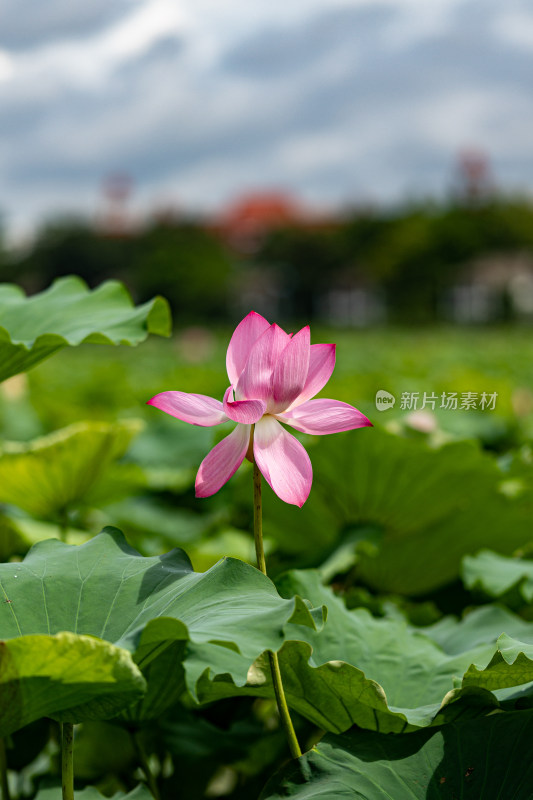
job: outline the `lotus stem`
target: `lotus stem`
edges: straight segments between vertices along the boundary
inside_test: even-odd
[[[148,787],[155,800],[160,800],[160,795],[156,780],[150,768],[149,764],[139,732],[131,730],[130,733],[134,746],[139,763],[139,765],[144,773]]]
[[[59,537],[61,541],[66,543],[68,538],[69,521],[67,509],[63,508],[60,513],[59,526]]]
[[[254,537],[257,566],[260,571],[265,575],[267,575],[265,555],[264,553],[262,527],[262,486],[261,484],[262,478],[261,474],[254,459],[253,464],[254,505]]]
[[[73,723],[62,722],[61,725],[61,743],[62,765],[62,796],[63,800],[74,800],[74,780],[73,757]]]
[[[7,776],[7,761],[5,743],[5,739],[0,737],[0,776],[1,794],[2,800],[10,800],[9,786]]]
[[[280,720],[285,733],[292,758],[299,758],[302,754],[294,728],[290,714],[284,691],[277,652],[268,651],[271,673]],[[262,531],[262,478],[261,473],[252,454],[253,466],[254,508],[254,536],[257,564],[258,569],[266,576],[267,574]],[[253,455],[253,439],[254,427],[252,426],[250,446],[250,451]]]

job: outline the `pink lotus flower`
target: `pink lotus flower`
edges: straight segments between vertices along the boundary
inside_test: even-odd
[[[208,497],[217,492],[235,473],[247,454],[254,424],[253,456],[261,472],[273,490],[283,501],[301,507],[308,497],[312,482],[312,466],[304,446],[279,423],[284,423],[301,432],[317,435],[334,433],[371,425],[370,421],[359,411],[347,403],[328,399],[312,399],[330,379],[335,363],[335,344],[310,344],[310,328],[306,326],[293,336],[252,311],[241,322],[234,331],[227,350],[226,363],[230,383],[222,402],[208,396],[168,390],[155,396],[147,402],[183,421],[200,426],[214,426],[230,420],[238,423],[235,429],[212,449],[200,465],[195,483],[196,497]]]

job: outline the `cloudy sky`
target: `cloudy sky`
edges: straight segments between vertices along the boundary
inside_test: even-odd
[[[0,211],[9,230],[22,232],[57,212],[98,213],[104,176],[121,172],[133,178],[132,208],[138,212],[172,206],[210,211],[218,209],[241,192],[265,187],[286,189],[315,207],[365,202],[393,202],[406,196],[441,195],[450,187],[456,155],[465,148],[478,148],[489,156],[494,177],[505,188],[533,191],[533,5],[527,0],[252,0],[14,0],[2,0],[0,7]]]

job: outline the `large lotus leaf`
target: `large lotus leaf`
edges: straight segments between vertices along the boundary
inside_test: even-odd
[[[153,796],[147,787],[143,784],[139,784],[131,791],[126,794],[118,792],[106,800],[153,800]],[[36,796],[35,800],[63,800],[62,787],[58,785],[56,786],[49,786],[41,789]],[[104,796],[94,786],[88,786],[83,789],[75,792],[74,795],[75,800],[104,800]]]
[[[147,690],[144,696],[138,701],[122,711],[119,716],[128,722],[137,723],[142,721],[159,719],[164,711],[178,702],[182,696],[185,688],[185,675],[183,663],[186,647],[186,641],[181,640],[173,642],[168,646],[144,667],[143,673],[147,683]]]
[[[436,631],[434,640],[424,633],[410,628],[405,621],[394,619],[376,619],[365,609],[348,611],[341,600],[319,582],[318,574],[312,570],[289,573],[278,582],[281,595],[299,594],[310,600],[313,605],[326,605],[328,610],[327,622],[321,632],[301,628],[295,638],[284,645],[279,655],[286,695],[290,706],[322,728],[334,732],[341,732],[354,725],[383,732],[400,732],[451,721],[460,714],[479,713],[488,708],[499,706],[499,698],[489,694],[488,689],[519,685],[533,679],[524,675],[521,663],[505,665],[499,684],[489,679],[496,669],[489,664],[497,656],[498,638],[504,629],[533,640],[533,625],[510,613],[496,607],[481,609],[460,621],[450,619]],[[261,657],[249,672],[247,685],[239,690],[231,684],[228,676],[221,676],[210,682],[205,676],[200,683],[199,694],[203,702],[239,694],[273,696],[267,660]],[[461,678],[466,672],[468,677],[461,688]]]
[[[80,278],[70,276],[56,280],[45,292],[27,298],[19,287],[9,284],[0,285],[0,381],[20,372],[27,370],[65,346],[74,346],[84,343],[137,345],[151,333],[166,336],[170,334],[170,314],[167,302],[160,296],[138,307],[134,306],[125,287],[117,281],[108,281],[91,292]]]
[[[500,714],[449,725],[437,730],[420,731],[407,736],[387,735],[354,730],[339,736],[328,735],[309,752],[289,764],[270,780],[261,795],[261,800],[277,800],[281,798],[299,798],[303,800],[336,800],[342,798],[355,800],[471,800],[532,800],[533,762],[530,756],[530,744],[533,733],[533,711]]]
[[[52,635],[26,635],[0,642],[0,735],[4,736],[43,716],[49,716],[62,721],[76,722],[113,716],[139,698],[145,692],[146,682],[128,651],[92,637],[65,632]],[[16,620],[15,601],[4,602],[3,618],[10,615]]]
[[[474,664],[470,666],[463,678],[463,686],[469,686],[473,685],[492,690],[508,688],[533,681],[533,625],[532,625],[528,642],[518,641],[503,633],[498,639],[498,647],[491,660],[484,668],[480,668]]]
[[[53,518],[82,502],[87,494],[96,484],[112,461],[123,455],[142,424],[135,419],[112,423],[80,422],[27,443],[4,443],[0,448],[0,502],[13,504],[36,516],[47,518]]]
[[[182,642],[184,674],[177,657],[174,680],[184,684],[194,697],[198,680],[206,670],[213,674],[228,673],[237,684],[244,685],[249,666],[264,650],[278,650],[283,643],[285,626],[291,619],[299,623],[298,628],[315,624],[315,617],[300,598],[282,599],[271,581],[255,568],[234,559],[224,559],[205,573],[194,573],[185,552],[175,550],[162,556],[144,557],[128,546],[120,531],[108,528],[84,545],[69,546],[55,539],[36,544],[21,563],[0,565],[0,584],[11,603],[0,605],[0,639],[37,634],[53,634],[62,631],[94,636],[129,650],[141,668],[145,668],[173,642]],[[164,686],[174,698],[175,687],[165,674]]]
[[[452,443],[434,450],[422,441],[394,436],[375,429],[364,429],[321,438],[309,448],[315,477],[310,498],[301,510],[272,500],[272,493],[265,491],[265,533],[276,538],[280,548],[296,553],[306,566],[318,566],[351,535],[358,574],[366,583],[381,591],[410,595],[426,593],[457,578],[462,557],[484,546],[509,554],[531,538],[531,511],[527,504],[527,492],[514,499],[500,490],[505,478],[493,457],[467,442]],[[369,546],[361,546],[356,530],[361,527],[374,531]]]
[[[468,556],[463,559],[462,570],[463,581],[469,590],[480,590],[487,595],[494,598],[500,598],[516,591],[522,600],[530,604],[533,600],[533,560],[527,560],[516,558],[504,557],[487,550],[483,550],[474,556]]]
[[[453,616],[447,616],[430,626],[416,629],[427,635],[443,649],[448,655],[455,655],[466,651],[480,644],[496,644],[502,632],[526,642],[533,639],[533,624],[504,608],[496,605],[486,605],[470,611],[460,622]]]

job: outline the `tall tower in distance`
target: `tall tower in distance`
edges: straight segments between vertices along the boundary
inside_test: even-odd
[[[485,199],[494,193],[494,184],[492,179],[489,158],[482,150],[474,148],[467,148],[460,152],[458,158],[456,183],[459,200],[474,205]]]
[[[104,179],[103,183],[104,209],[101,221],[101,225],[106,234],[110,236],[119,237],[127,234],[131,226],[131,222],[129,218],[128,205],[133,189],[133,180],[128,174],[116,172],[109,175]]]

